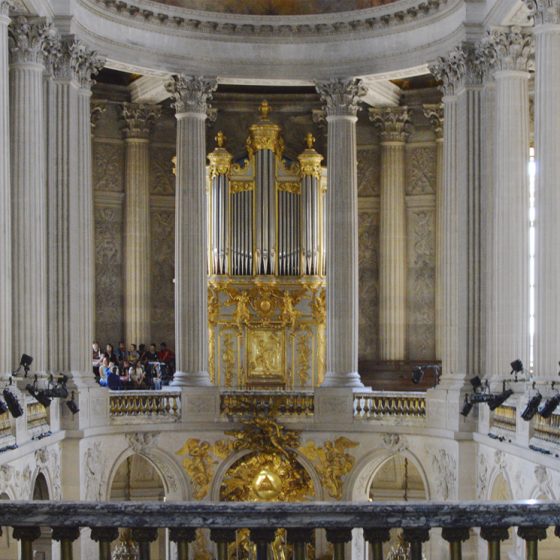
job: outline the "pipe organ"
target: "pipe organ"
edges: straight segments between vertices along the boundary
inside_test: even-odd
[[[259,109],[260,119],[250,127],[243,157],[235,159],[225,147],[225,136],[220,132],[216,137],[217,146],[209,155],[209,238],[208,259],[209,281],[209,370],[215,384],[226,387],[310,388],[321,383],[325,367],[325,210],[326,173],[321,164],[323,158],[313,147],[313,134],[306,135],[306,149],[295,159],[286,158],[281,127],[270,119],[270,105],[264,100]]]

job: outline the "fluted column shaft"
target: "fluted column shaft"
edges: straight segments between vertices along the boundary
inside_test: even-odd
[[[555,378],[559,368],[558,363],[560,356],[558,348],[558,341],[560,337],[560,299],[557,295],[560,275],[560,190],[557,185],[560,174],[560,159],[557,154],[560,143],[560,112],[558,108],[558,93],[560,89],[560,69],[558,65],[560,54],[560,3],[556,0],[537,2],[536,25],[534,30],[536,67],[535,74],[535,119],[536,189],[535,203],[537,220],[536,225],[536,244],[535,251],[536,273],[535,337],[534,346],[534,372],[541,377]],[[547,12],[547,4],[554,5]]]
[[[208,314],[207,291],[207,218],[205,121],[207,116],[208,101],[216,87],[216,81],[195,77],[180,76],[165,85],[175,98],[177,125],[176,202],[175,296],[176,352],[177,371],[172,384],[176,386],[201,386],[210,385],[208,370]]]
[[[11,245],[12,241],[11,230],[10,158],[9,98],[9,64],[8,27],[10,20],[8,16],[9,4],[6,0],[0,0],[0,324],[4,326],[0,330],[0,346],[3,350],[0,354],[0,379],[8,375],[14,365],[12,357],[12,329],[10,328],[12,320],[12,264]]]
[[[150,336],[150,245],[149,136],[151,123],[159,114],[158,108],[147,105],[124,104],[123,109],[123,117],[127,125],[124,130],[126,151],[125,194],[125,339],[133,344],[148,343]]]
[[[410,125],[408,108],[404,107],[373,108],[370,112],[370,117],[380,132],[381,140],[381,182],[380,205],[380,285],[379,334],[380,354],[381,360],[402,360],[406,358],[406,334],[407,330],[406,311],[407,273],[406,228],[405,175],[405,143],[408,136],[408,129]]]
[[[492,375],[500,375],[507,369],[510,362],[520,357],[525,363],[529,356],[529,271],[529,192],[528,183],[529,127],[528,63],[532,48],[532,39],[530,35],[516,28],[491,32],[484,41],[496,59],[495,80],[495,114],[496,132],[493,152],[495,165],[493,194],[491,203],[492,217],[488,222],[491,232],[492,247],[489,253],[488,272],[488,304],[490,313],[487,326],[486,373]]]
[[[32,22],[23,16],[14,19],[10,27],[11,52],[10,79],[10,126],[12,166],[11,182],[12,188],[12,310],[13,356],[18,356],[25,352],[34,358],[33,369],[38,372],[45,371],[47,367],[47,208],[45,166],[43,75],[43,52],[49,28],[43,21]]]
[[[358,101],[363,92],[361,84],[355,80],[339,80],[317,85],[318,91],[325,103],[328,127],[328,145],[327,168],[328,181],[327,196],[327,237],[326,241],[327,265],[326,309],[327,313],[326,338],[326,373],[323,387],[363,387],[358,372],[358,253],[357,174],[356,129]]]

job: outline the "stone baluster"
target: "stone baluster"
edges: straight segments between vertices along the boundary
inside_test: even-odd
[[[122,107],[122,116],[125,122],[124,132],[126,149],[125,195],[125,314],[125,340],[136,344],[147,343],[151,337],[150,324],[150,208],[149,173],[150,162],[149,139],[150,130],[154,121],[160,116],[161,111],[159,107],[145,104],[124,103]]]
[[[429,541],[429,529],[417,528],[403,528],[403,537],[406,543],[410,543],[410,560],[423,560],[422,545],[425,542]]]
[[[500,560],[500,554],[501,542],[507,540],[509,537],[509,529],[506,527],[495,527],[487,526],[481,528],[480,537],[488,542],[488,560]]]
[[[443,251],[443,241],[445,234],[444,228],[443,201],[443,182],[444,144],[443,140],[444,114],[444,108],[443,104],[424,104],[423,109],[424,115],[429,121],[432,126],[435,135],[436,147],[436,246],[435,269],[435,343],[436,359],[441,360],[443,349],[443,292],[442,288],[443,282],[443,261],[442,257]]]
[[[405,174],[405,144],[411,128],[409,109],[405,107],[377,107],[370,109],[370,118],[380,132],[381,142],[381,183],[380,206],[380,297],[379,324],[380,356],[382,360],[404,360],[406,356],[406,337],[407,327],[406,312],[407,276]]]
[[[139,560],[150,560],[150,543],[156,541],[158,532],[157,528],[149,527],[136,527],[132,529],[132,539],[138,543],[139,551]]]
[[[11,57],[10,70],[10,126],[12,165],[11,173],[12,233],[12,346],[13,356],[18,356],[25,352],[34,358],[33,369],[38,372],[46,372],[48,343],[47,338],[47,199],[45,173],[44,92],[43,87],[44,59],[53,31],[50,25],[42,19],[33,19],[20,16],[14,18],[9,28]]]
[[[91,150],[89,101],[92,79],[105,62],[82,44],[70,36],[52,42],[49,54],[49,66],[51,77],[48,83],[48,96],[47,197],[48,220],[49,346],[52,350],[49,356],[49,370],[70,372],[75,380],[87,381],[91,376],[91,361],[90,348],[93,332],[93,194],[91,180]]]
[[[4,348],[0,355],[0,379],[7,377],[14,366],[12,355],[12,328],[7,328],[12,322],[12,261],[11,244],[12,240],[11,223],[10,161],[9,97],[9,59],[8,26],[10,22],[8,15],[11,4],[6,0],[0,0],[0,324],[6,326],[0,330],[0,348]]]
[[[34,556],[33,549],[33,542],[41,537],[41,529],[37,526],[15,526],[13,529],[13,538],[17,540],[21,541],[21,560],[33,560]]]
[[[228,560],[228,545],[236,541],[236,533],[235,529],[210,529],[210,537],[212,541],[216,543],[217,547],[217,560]]]
[[[307,544],[312,542],[313,538],[313,530],[306,528],[289,528],[287,531],[287,543],[293,546],[293,560],[306,560],[307,556],[306,550]]]
[[[390,541],[390,532],[388,528],[364,528],[364,537],[367,542],[371,544],[372,560],[383,560],[383,543]]]
[[[469,539],[469,528],[442,528],[442,536],[449,544],[449,554],[450,560],[462,560],[462,542],[463,542]]]
[[[189,544],[195,540],[195,536],[196,531],[194,528],[184,527],[175,527],[170,529],[169,533],[169,537],[172,542],[176,543],[177,547],[177,560],[189,560],[188,548]]]
[[[528,184],[529,134],[529,66],[532,56],[532,35],[516,27],[490,31],[482,40],[481,49],[493,63],[495,83],[495,117],[496,129],[493,152],[495,169],[491,203],[492,215],[488,221],[491,247],[489,252],[487,298],[489,309],[486,331],[488,340],[485,364],[488,375],[502,376],[510,362],[518,358],[527,363],[529,356],[529,258],[529,191]]]
[[[557,69],[560,52],[560,0],[524,0],[534,16],[535,54],[535,133],[536,187],[535,207],[537,216],[535,258],[536,271],[535,304],[534,370],[536,375],[550,379],[557,375],[560,356],[558,345],[560,334],[560,299],[557,295],[560,272],[560,258],[558,241],[560,237],[560,198],[557,184],[560,173],[560,162],[557,147],[560,143],[560,112],[558,108],[558,92],[560,88],[560,74]]]
[[[73,542],[78,539],[80,535],[80,531],[78,527],[53,527],[52,532],[52,540],[60,542],[61,554],[61,560],[73,560],[73,549],[72,551]]]
[[[356,124],[359,99],[365,92],[361,82],[354,80],[335,80],[330,82],[318,83],[316,87],[325,105],[328,127],[328,154],[327,224],[327,273],[326,304],[327,314],[326,335],[327,341],[326,373],[323,387],[363,387],[358,370],[358,249]]]
[[[99,560],[111,560],[111,543],[117,539],[119,535],[119,531],[117,527],[93,527],[91,530],[91,539],[94,541],[99,543]]]
[[[327,541],[333,545],[333,560],[344,560],[345,556],[345,545],[351,541],[352,537],[352,528],[341,528],[335,529],[327,529],[326,532]]]
[[[205,124],[209,101],[217,85],[216,80],[182,75],[165,84],[175,101],[177,125],[176,200],[175,300],[176,360],[177,371],[172,384],[176,386],[211,386],[208,372],[208,316],[207,293],[207,205],[205,165],[206,159]]]
[[[529,527],[523,526],[517,528],[517,535],[526,541],[526,560],[538,560],[538,541],[547,539],[547,527]]]
[[[270,544],[274,541],[276,532],[275,528],[272,527],[268,528],[263,528],[251,529],[250,533],[251,535],[251,540],[255,543],[256,547],[256,560],[267,560],[268,556],[268,548]]]

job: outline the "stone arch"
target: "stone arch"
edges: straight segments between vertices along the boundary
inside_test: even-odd
[[[513,487],[506,471],[501,469],[495,469],[491,475],[489,484],[488,485],[488,494],[487,499],[496,501],[503,500],[513,500]],[[508,496],[503,496],[506,491]]]
[[[377,449],[367,454],[358,461],[345,485],[344,499],[350,501],[363,501],[369,499],[369,491],[374,478],[380,468],[387,460],[396,455],[400,455],[408,459],[414,466],[419,473],[426,493],[426,500],[430,500],[432,492],[430,488],[429,481],[424,467],[419,458],[408,449]]]
[[[37,469],[34,474],[30,488],[30,499],[35,500],[48,500],[52,498],[53,494],[52,484],[47,472],[42,469]]]
[[[243,450],[235,452],[219,464],[212,481],[209,495],[210,501],[220,501],[220,489],[224,478],[229,469],[241,458],[254,452],[251,450]],[[312,464],[306,457],[296,451],[296,456],[297,460],[303,467],[311,479],[315,493],[315,499],[321,502],[324,498],[324,490],[319,476]]]

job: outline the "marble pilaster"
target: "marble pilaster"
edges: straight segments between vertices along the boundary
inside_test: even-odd
[[[560,89],[560,74],[557,69],[560,55],[560,0],[524,0],[534,14],[535,56],[535,133],[536,187],[535,205],[537,218],[535,256],[536,272],[535,305],[534,371],[536,376],[550,379],[557,376],[559,355],[558,344],[560,333],[560,300],[558,296],[558,279],[560,275],[560,247],[558,241],[560,237],[560,196],[557,183],[560,172],[560,160],[557,155],[560,142],[560,112],[558,108],[558,93]]]
[[[138,344],[143,343],[149,344],[150,336],[150,230],[149,169],[150,165],[149,136],[152,123],[160,116],[160,107],[150,105],[126,103],[122,108],[122,115],[125,122],[124,130],[126,150],[125,195],[125,341]]]
[[[8,26],[10,22],[8,15],[10,3],[5,0],[0,0],[0,324],[7,326],[12,324],[12,296],[11,213],[10,170],[9,85],[9,61]],[[12,355],[12,328],[1,328],[0,333],[0,347],[4,349],[0,356],[0,379],[8,374],[14,366]]]
[[[359,99],[365,92],[359,80],[335,80],[316,84],[317,90],[325,105],[328,127],[328,149],[327,164],[328,174],[326,239],[327,265],[326,307],[327,314],[326,337],[327,341],[325,387],[363,387],[358,371],[358,241],[356,124]]]
[[[175,101],[177,125],[176,200],[175,300],[176,348],[176,373],[172,384],[176,386],[209,386],[208,363],[207,238],[206,161],[205,124],[209,102],[217,86],[215,79],[181,75],[174,78],[165,85]]]
[[[529,356],[529,331],[528,327],[529,309],[529,194],[527,169],[529,154],[529,67],[533,51],[531,34],[518,28],[496,29],[483,38],[482,47],[491,60],[494,69],[495,87],[495,105],[494,109],[496,132],[493,136],[494,177],[489,207],[492,213],[487,223],[489,235],[487,299],[488,317],[486,329],[488,343],[486,349],[485,369],[487,374],[501,377],[508,369],[510,362],[518,358],[527,364]]]
[[[382,360],[404,360],[406,356],[406,335],[407,331],[406,308],[407,280],[405,174],[405,144],[411,129],[410,112],[407,107],[380,107],[370,109],[370,119],[379,131],[381,140],[381,181],[380,204],[380,263],[379,328],[380,356]]]
[[[44,96],[43,84],[44,60],[52,32],[51,27],[42,19],[33,19],[20,16],[14,18],[9,28],[10,49],[11,53],[9,85],[10,93],[10,130],[12,162],[11,177],[12,245],[12,358],[17,361],[23,352],[34,357],[33,371],[46,372],[47,364],[47,235],[47,204],[45,171]]]
[[[436,359],[441,361],[443,349],[443,331],[442,327],[443,321],[443,292],[442,288],[443,280],[442,251],[445,232],[443,228],[443,167],[444,153],[443,130],[444,109],[443,104],[425,104],[423,107],[424,116],[429,120],[435,134],[436,148],[436,251],[435,278],[435,341]]]

